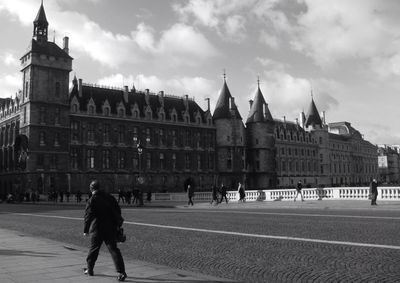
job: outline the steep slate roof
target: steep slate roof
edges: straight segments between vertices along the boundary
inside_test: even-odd
[[[67,54],[69,53],[67,53],[56,44],[53,42],[48,41],[48,42],[40,44],[34,39],[32,39],[29,47],[28,48],[28,52],[47,55],[52,56],[59,58],[64,58],[71,59],[73,58]]]
[[[230,106],[230,100],[232,97],[230,93],[229,89],[226,83],[226,80],[224,80],[224,83],[219,95],[219,97],[214,111],[213,118],[214,120],[219,119],[230,119],[232,116],[231,110],[233,110],[236,118],[241,119],[242,119],[240,114],[235,103],[230,110],[229,104]]]
[[[128,94],[128,102],[125,102],[124,97],[124,91],[120,89],[112,89],[84,84],[82,86],[82,96],[80,97],[77,83],[74,78],[74,85],[70,93],[70,104],[74,96],[78,100],[81,112],[86,112],[89,101],[93,98],[96,108],[96,114],[102,114],[102,108],[105,101],[108,101],[110,108],[110,115],[117,115],[117,109],[121,102],[124,104],[126,116],[131,116],[132,114],[131,108],[137,103],[140,113],[140,117],[145,117],[145,111],[147,104],[145,99],[146,93],[141,91],[130,91]],[[164,95],[164,105],[165,119],[170,121],[172,110],[175,109],[177,114],[177,121],[184,121],[183,115],[186,109],[184,102],[185,98],[175,97]],[[195,101],[188,99],[188,110],[191,122],[195,122],[195,116],[198,111],[204,124],[206,121],[206,114]],[[153,119],[158,119],[158,113],[161,107],[160,99],[159,95],[149,93],[149,104],[152,111],[152,115]]]
[[[263,95],[259,87],[259,85],[255,95],[254,101],[252,104],[246,123],[265,122],[269,121],[273,121],[272,115],[271,114],[268,108],[268,106],[264,99]],[[264,104],[265,106],[265,114],[264,111]]]
[[[315,104],[313,98],[312,98],[307,115],[306,121],[305,123],[305,127],[307,127],[310,125],[318,125],[322,126],[322,121],[319,114]]]
[[[43,25],[48,26],[48,22],[46,17],[43,5],[43,3],[42,2],[36,17],[34,21],[34,24],[39,24]]]

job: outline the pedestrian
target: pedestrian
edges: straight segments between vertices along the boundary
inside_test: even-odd
[[[153,192],[149,191],[148,190],[146,200],[147,202],[151,202],[152,197],[152,193]]]
[[[188,201],[188,205],[192,205],[193,206],[194,204],[192,199],[194,195],[194,190],[193,185],[189,184],[188,183],[187,189]]]
[[[302,188],[303,188],[301,181],[300,180],[297,184],[296,189],[296,194],[294,200],[295,202],[296,200],[298,195],[300,194],[301,198],[301,201],[305,201],[304,200],[302,192]]]
[[[373,179],[371,183],[370,184],[370,189],[371,201],[371,205],[377,205],[376,200],[377,200],[378,192],[378,187],[376,179]]]
[[[221,186],[220,191],[221,197],[219,203],[222,203],[223,199],[225,198],[226,203],[228,203],[227,194],[227,190],[226,185],[225,187],[223,183],[221,183]]]
[[[84,268],[84,273],[89,276],[93,276],[95,271],[93,271],[102,243],[104,242],[110,253],[118,274],[117,279],[119,281],[124,281],[127,277],[123,257],[117,245],[117,231],[122,226],[123,220],[119,205],[113,196],[100,190],[100,185],[98,180],[93,180],[90,184],[90,190],[92,193],[92,197],[88,200],[85,211],[84,222],[84,237],[91,233],[91,239],[90,248],[86,259],[88,267]]]
[[[125,201],[124,197],[124,193],[120,188],[118,191],[118,202],[119,204],[121,200],[123,204]]]
[[[214,184],[212,187],[212,198],[211,203],[212,205],[215,201],[216,206],[219,202],[218,203],[217,192],[217,188]]]
[[[76,194],[76,202],[79,203],[82,201],[82,195],[79,189]]]
[[[67,192],[65,193],[67,202],[69,202],[70,198],[70,192],[69,191],[65,191]]]
[[[244,186],[239,182],[238,185],[239,201],[244,202],[246,201],[245,197],[246,197]]]

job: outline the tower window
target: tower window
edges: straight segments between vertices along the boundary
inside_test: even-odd
[[[55,96],[58,97],[60,96],[60,91],[61,89],[60,84],[61,83],[57,82],[55,84]]]

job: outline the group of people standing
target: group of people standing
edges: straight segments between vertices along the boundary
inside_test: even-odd
[[[220,188],[218,190],[217,186],[213,185],[212,188],[212,199],[210,203],[213,204],[215,203],[216,205],[223,202],[224,198],[225,200],[225,202],[228,203],[227,191],[227,187],[222,183]],[[242,185],[240,181],[238,184],[238,189],[237,191],[239,195],[239,202],[245,202],[246,198],[245,189],[243,185]],[[218,200],[218,195],[220,195],[220,197]]]

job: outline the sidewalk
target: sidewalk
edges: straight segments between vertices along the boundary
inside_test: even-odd
[[[302,209],[347,210],[386,211],[384,210],[394,211],[400,211],[400,201],[377,201],[378,205],[376,206],[371,206],[370,200],[306,200],[303,202],[298,199],[295,203],[293,200],[289,201],[251,201],[245,202],[231,201],[227,204],[223,202],[217,205],[212,205],[208,202],[197,202],[194,198],[194,206],[181,205],[177,205],[176,208],[195,209]]]
[[[3,229],[0,229],[0,260],[1,264],[0,275],[0,282],[5,283],[70,283],[93,282],[99,283],[116,282],[116,273],[112,262],[111,257],[106,249],[102,249],[94,270],[96,276],[90,277],[84,275],[82,269],[85,265],[86,252],[75,246],[51,240],[26,236],[21,233]],[[124,282],[136,282],[140,283],[151,282],[233,282],[233,281],[171,268],[164,266],[138,261],[126,260],[125,263],[128,277]]]

